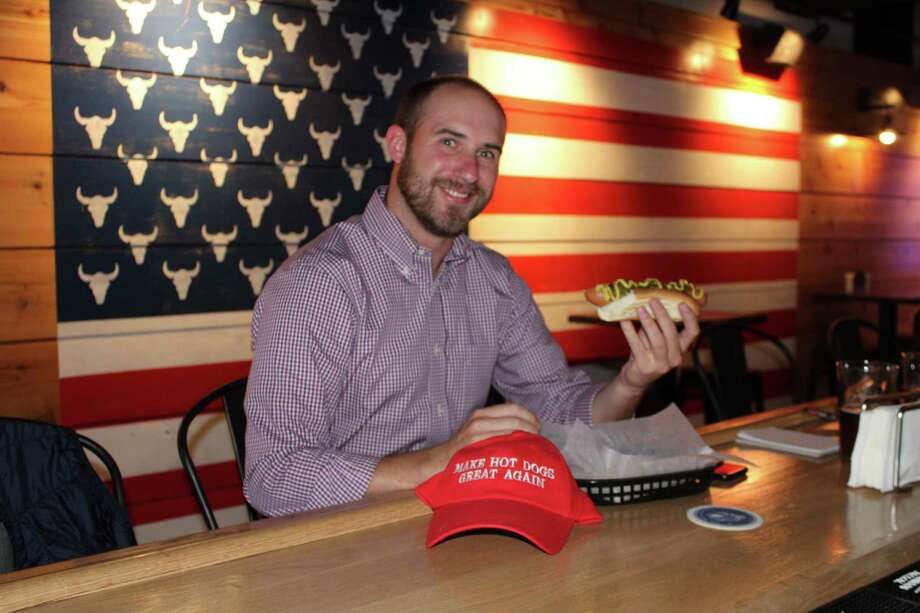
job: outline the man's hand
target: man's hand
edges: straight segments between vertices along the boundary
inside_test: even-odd
[[[455,452],[468,445],[497,435],[508,434],[516,430],[538,433],[540,428],[539,420],[533,413],[524,407],[513,403],[506,403],[475,410],[461,428],[451,439],[440,445],[419,451],[385,457],[379,463],[368,488],[368,494],[373,495],[399,490],[411,489],[444,469]]]
[[[684,328],[680,333],[659,300],[655,299],[650,302],[651,314],[644,308],[639,311],[640,325],[638,332],[631,321],[622,321],[621,326],[631,350],[630,356],[620,373],[623,383],[637,390],[643,390],[651,383],[682,363],[682,355],[691,345],[699,334],[699,325],[696,315],[682,302],[678,307],[684,322]]]
[[[658,299],[651,301],[651,312],[640,310],[640,325],[638,331],[632,321],[622,321],[621,326],[631,350],[629,358],[617,377],[602,389],[595,398],[592,408],[592,420],[597,423],[622,419],[632,416],[647,386],[682,362],[682,355],[691,345],[699,334],[699,325],[696,315],[684,303],[678,306],[684,322],[684,329],[680,333]]]
[[[483,408],[473,412],[458,432],[442,446],[445,448],[444,467],[455,452],[468,445],[493,436],[508,434],[516,430],[520,430],[532,433],[538,433],[540,429],[540,423],[538,419],[531,411],[520,405],[512,403],[505,403]]]

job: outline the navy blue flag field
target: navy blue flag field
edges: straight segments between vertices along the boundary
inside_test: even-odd
[[[265,280],[292,251],[333,223],[361,211],[373,187],[386,181],[388,160],[381,143],[403,89],[433,74],[467,73],[465,41],[449,29],[461,21],[464,4],[448,2],[335,1],[286,3],[149,0],[52,1],[53,95],[58,312],[60,322],[250,309]]]

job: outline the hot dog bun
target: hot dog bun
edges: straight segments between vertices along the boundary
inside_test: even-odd
[[[648,305],[652,299],[659,299],[673,321],[683,321],[678,306],[683,302],[698,316],[707,298],[704,291],[683,280],[665,286],[653,278],[641,283],[619,279],[615,284],[601,284],[585,291],[585,296],[588,301],[598,307],[598,316],[605,321],[639,320],[639,309]]]

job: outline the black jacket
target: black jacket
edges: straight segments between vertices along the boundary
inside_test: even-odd
[[[92,468],[73,430],[50,424],[18,419],[0,418],[0,520],[5,526],[12,544],[14,568],[17,570],[102,552],[135,544],[134,534],[126,512],[118,503]]]

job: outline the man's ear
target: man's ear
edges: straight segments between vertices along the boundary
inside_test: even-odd
[[[406,154],[408,143],[408,138],[404,129],[397,125],[391,125],[388,129],[386,135],[386,144],[390,157],[395,164],[401,163]]]

